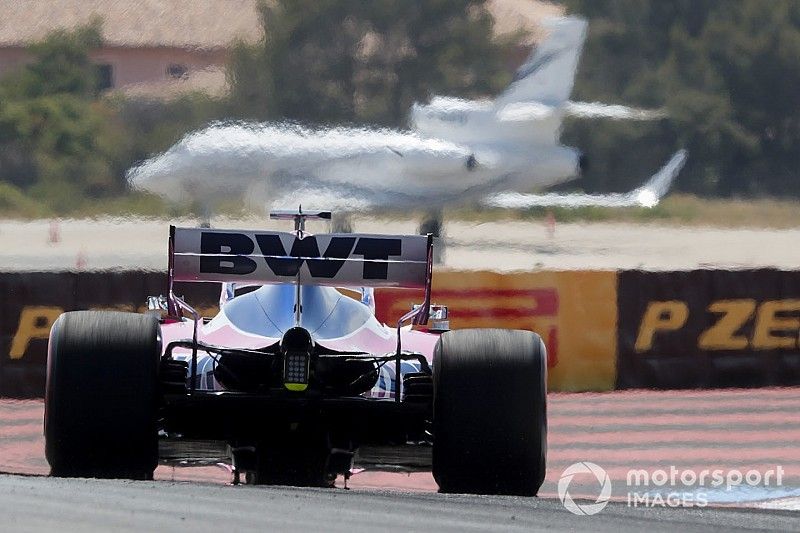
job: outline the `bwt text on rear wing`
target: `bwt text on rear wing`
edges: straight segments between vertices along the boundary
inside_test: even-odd
[[[325,234],[314,235],[283,232],[170,227],[169,256],[170,299],[173,299],[172,282],[236,282],[254,284],[282,284],[321,285],[339,287],[388,287],[425,289],[425,300],[417,315],[404,317],[420,324],[427,321],[432,271],[432,237],[423,235]]]

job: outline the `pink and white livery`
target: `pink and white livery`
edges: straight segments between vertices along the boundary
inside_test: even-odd
[[[169,227],[168,296],[149,298],[150,314],[84,311],[64,313],[52,327],[49,346],[45,422],[46,454],[54,476],[150,478],[158,463],[232,462],[236,482],[242,472],[250,483],[332,486],[338,474],[348,478],[354,468],[431,469],[442,492],[536,495],[545,474],[546,438],[546,353],[539,335],[527,331],[483,329],[448,331],[447,307],[431,305],[432,236],[341,234],[312,235],[304,231],[306,218],[330,218],[330,212],[300,212],[273,212],[273,218],[295,220],[294,232]],[[392,325],[381,324],[374,316],[374,287],[396,287],[422,290],[422,302]],[[175,282],[221,283],[220,312],[206,320],[173,291]],[[360,290],[361,302],[341,293],[341,287]]]

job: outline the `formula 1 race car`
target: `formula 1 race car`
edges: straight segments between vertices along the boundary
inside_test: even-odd
[[[251,231],[169,227],[169,295],[147,299],[151,312],[140,314],[105,311],[65,312],[53,325],[49,341],[45,413],[46,456],[53,476],[151,479],[157,464],[232,463],[235,480],[243,473],[247,483],[332,486],[338,475],[348,478],[355,465],[369,469],[431,470],[442,492],[536,495],[545,475],[546,437],[546,352],[540,336],[528,331],[488,329],[448,330],[447,308],[431,305],[433,237],[350,234],[311,235],[305,231],[305,219],[330,219],[330,212],[273,212],[273,218],[295,220],[295,232]],[[424,301],[402,316],[395,327],[381,324],[374,315],[373,290],[376,286],[424,289]],[[174,292],[174,282],[221,282],[220,312],[207,320]],[[346,287],[360,287],[361,300],[342,294]]]

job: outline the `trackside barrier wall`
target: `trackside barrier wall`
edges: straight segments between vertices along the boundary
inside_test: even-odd
[[[548,347],[550,389],[562,391],[600,390],[640,387],[670,388],[800,384],[800,272],[771,270],[718,271],[700,270],[687,272],[589,271],[514,273],[436,271],[433,277],[433,302],[449,305],[452,328],[489,327],[529,329],[540,332]],[[166,275],[152,272],[86,272],[78,273],[0,273],[0,397],[41,397],[44,391],[47,339],[52,322],[65,310],[102,308],[142,312],[146,295],[166,294]],[[413,291],[378,289],[376,297],[378,319],[391,324],[421,298]],[[208,317],[216,313],[220,286],[210,284],[177,284],[176,290]]]
[[[43,397],[46,372],[47,341],[51,325],[63,311],[85,309],[110,309],[124,311],[144,311],[145,296],[165,293],[166,276],[160,273],[126,271],[122,272],[92,272],[70,273],[46,272],[20,273],[0,273],[0,396],[17,397]],[[187,297],[199,302],[217,302],[219,294],[219,286],[206,284],[188,288]]]
[[[618,388],[667,388],[787,385],[800,383],[800,271],[760,269],[739,271],[703,270],[680,272],[623,271],[619,273],[618,296],[619,319],[618,338]]]
[[[477,327],[521,329],[534,330],[542,336],[548,349],[548,377],[550,390],[569,391],[610,390],[614,387],[616,376],[616,273],[600,271],[573,271],[500,274],[495,272],[464,272],[438,271],[433,278],[432,303],[448,304],[452,329]],[[385,290],[376,297],[378,317],[399,316],[414,303],[414,296],[402,291]]]
[[[530,329],[541,333],[549,349],[549,371],[550,387],[555,390],[609,390],[615,383],[616,303],[615,291],[616,274],[612,272],[548,272],[505,275],[487,272],[439,272],[434,273],[433,300],[449,305],[452,328],[489,327]],[[42,396],[44,389],[47,340],[52,322],[65,310],[100,308],[134,311],[143,311],[146,296],[166,293],[166,276],[160,273],[122,272],[99,273],[0,273],[0,294],[4,295],[0,314],[0,396],[25,397]],[[392,324],[415,303],[420,303],[421,292],[379,288],[376,294],[376,314],[380,320]],[[219,284],[185,284],[176,284],[176,293],[183,296],[207,317],[216,313],[219,294]]]

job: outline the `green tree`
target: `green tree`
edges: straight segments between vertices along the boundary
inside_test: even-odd
[[[632,186],[657,156],[663,157],[679,145],[690,150],[690,159],[678,182],[681,189],[708,195],[800,195],[800,93],[796,89],[800,80],[800,2],[793,0],[678,0],[667,2],[656,0],[567,0],[569,8],[590,18],[590,30],[576,84],[574,98],[666,107],[670,120],[654,124],[614,124],[591,122],[570,122],[564,132],[566,142],[579,141],[595,163],[586,180],[586,188],[596,190],[610,185],[620,189]]]
[[[238,116],[261,119],[283,119],[316,122],[375,122],[390,125],[402,125],[411,103],[426,100],[433,93],[446,93],[461,96],[486,95],[504,86],[510,77],[504,59],[508,43],[495,42],[492,30],[493,21],[485,7],[485,0],[438,0],[423,2],[409,2],[405,0],[280,0],[274,5],[261,1],[259,8],[264,35],[263,41],[255,45],[238,43],[233,51],[229,70],[232,108]]]
[[[102,21],[96,18],[86,25],[78,27],[71,31],[57,30],[47,35],[43,40],[33,43],[27,47],[27,51],[34,59],[22,67],[20,72],[3,79],[4,97],[29,98],[60,94],[68,94],[89,98],[98,96],[98,73],[96,65],[92,63],[89,57],[89,51],[102,46]]]
[[[120,193],[124,188],[124,179],[113,171],[113,161],[120,157],[124,126],[117,120],[115,111],[105,102],[97,99],[96,69],[89,59],[89,51],[102,43],[99,22],[95,21],[71,32],[57,31],[27,48],[33,59],[15,73],[5,76],[0,83],[0,178],[48,204],[53,210],[67,212],[88,198],[106,197]]]

